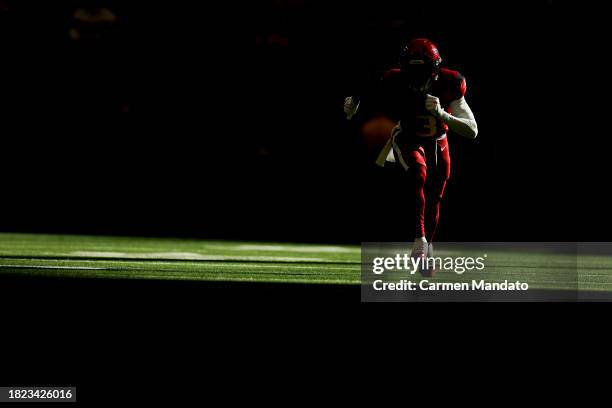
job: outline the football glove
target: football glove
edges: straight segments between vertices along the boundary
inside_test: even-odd
[[[355,98],[350,96],[350,97],[345,98],[344,105],[344,112],[347,116],[347,120],[351,120],[354,115],[356,114],[360,104],[358,100],[356,102]]]
[[[425,103],[425,108],[436,117],[445,120],[447,117],[449,113],[445,112],[440,103],[439,98],[431,95],[427,93]]]

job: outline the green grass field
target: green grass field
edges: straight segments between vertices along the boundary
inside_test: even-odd
[[[0,234],[0,275],[97,278],[250,282],[360,285],[360,246],[300,244],[172,239],[29,234]],[[519,280],[527,282],[535,289],[598,291],[612,292],[612,258],[592,255],[577,258],[573,255],[504,252],[489,256],[493,261],[485,274],[457,275],[451,272],[440,273],[436,279],[446,281],[481,278],[492,281]]]
[[[20,234],[0,234],[0,273],[47,276],[98,278],[149,279],[214,281],[306,283],[337,284],[360,284],[360,251],[358,246],[341,246],[213,241],[115,237]]]

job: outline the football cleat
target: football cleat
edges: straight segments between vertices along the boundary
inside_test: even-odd
[[[436,272],[435,267],[435,263],[432,259],[431,262],[426,262],[423,269],[421,269],[421,275],[424,277],[435,277]],[[429,243],[427,249],[427,256],[430,258],[433,258],[433,247],[432,243]]]
[[[423,262],[425,262],[427,257],[427,253],[428,245],[426,240],[423,236],[415,239],[413,245],[412,253],[411,254],[411,258],[420,260],[417,269],[422,273]]]

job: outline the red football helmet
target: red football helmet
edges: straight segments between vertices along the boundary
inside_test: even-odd
[[[408,74],[412,86],[419,90],[423,90],[429,87],[431,83],[438,75],[440,66],[442,59],[436,46],[432,41],[422,38],[411,40],[402,50],[400,56],[400,69],[404,72]]]

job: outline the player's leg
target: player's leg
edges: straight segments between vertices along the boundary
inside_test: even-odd
[[[425,225],[426,197],[425,192],[425,188],[427,177],[427,168],[424,148],[418,144],[406,149],[403,155],[406,159],[409,167],[408,172],[411,177],[412,187],[414,192],[415,206],[415,230],[414,234],[415,238],[413,243],[412,258],[425,258],[427,255],[427,242],[425,236],[426,232]]]
[[[438,228],[440,216],[440,206],[448,180],[450,176],[450,156],[447,138],[437,141],[438,145],[438,155],[435,167],[430,168],[429,185],[426,196],[426,237],[428,244],[427,252],[429,257],[433,257],[433,245],[432,243],[435,238]],[[423,276],[433,276],[435,273],[434,264],[432,261],[427,269],[422,271]]]
[[[414,183],[415,211],[415,231],[414,238],[425,238],[426,234],[425,222],[426,200],[425,188],[427,176],[427,165],[417,163],[410,168],[409,172],[411,173]]]
[[[451,164],[448,142],[446,138],[437,141],[438,146],[437,159],[435,166],[430,166],[429,173],[429,187],[426,191],[426,217],[425,221],[426,239],[430,243],[435,239],[438,228],[440,215],[440,206],[450,174]]]

